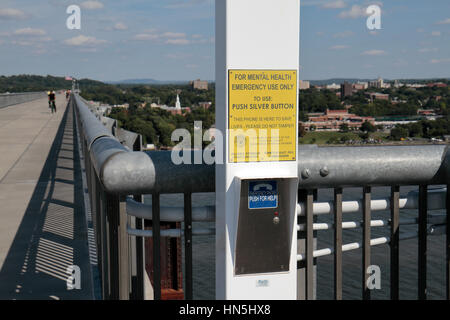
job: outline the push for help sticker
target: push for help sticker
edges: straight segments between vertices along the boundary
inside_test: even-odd
[[[278,202],[277,181],[273,180],[268,181],[249,181],[248,206],[249,209],[261,209],[278,208]]]

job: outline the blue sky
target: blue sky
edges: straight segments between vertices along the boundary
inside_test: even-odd
[[[135,78],[151,78],[162,80],[214,79],[214,0],[0,0],[0,75],[35,74],[70,75],[107,81]],[[387,0],[383,1],[349,0],[303,0],[301,8],[301,37],[300,78],[305,79],[323,79],[339,77],[375,78],[379,76],[386,78],[415,78],[450,77],[450,0]],[[371,4],[379,5],[381,9],[381,29],[374,32],[367,29],[365,10]],[[66,25],[66,8],[73,3],[81,7],[81,30],[67,30]]]

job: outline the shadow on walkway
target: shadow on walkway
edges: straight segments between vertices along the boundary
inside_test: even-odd
[[[92,281],[89,257],[88,240],[84,208],[81,170],[72,102],[70,103],[63,118],[31,199],[0,272],[0,299],[93,299]],[[73,265],[78,265],[81,271],[81,289],[67,290],[67,268]]]

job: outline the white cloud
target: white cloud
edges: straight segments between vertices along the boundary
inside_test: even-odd
[[[81,8],[88,10],[95,10],[104,8],[104,4],[99,1],[91,0],[83,2],[80,4]]]
[[[447,63],[450,62],[450,58],[445,58],[443,59],[434,59],[430,60],[430,63],[435,64],[443,63]]]
[[[335,50],[340,50],[345,49],[350,47],[347,45],[336,45],[331,47],[330,48],[330,49]]]
[[[182,38],[178,38],[180,39],[167,39],[165,43],[167,44],[178,45],[186,45],[190,44],[190,40]]]
[[[447,19],[440,21],[439,20],[436,24],[442,25],[443,24],[450,24],[450,18],[447,18]]]
[[[197,5],[210,4],[212,3],[212,0],[178,0],[174,1],[170,1],[172,2],[164,7],[166,8],[171,9],[176,9],[192,7]]]
[[[24,28],[23,29],[19,29],[10,34],[16,36],[12,38],[10,43],[13,45],[20,46],[35,47],[33,53],[39,52],[40,55],[44,52],[40,49],[44,48],[46,42],[52,41],[51,37],[47,36],[45,31],[40,29]]]
[[[32,53],[37,55],[41,55],[47,53],[47,50],[44,48],[38,48],[34,50],[33,49]]]
[[[180,60],[192,57],[192,55],[187,53],[169,53],[164,56],[167,58],[176,60]]]
[[[159,35],[150,33],[140,33],[142,34],[138,34],[133,37],[133,40],[142,41],[148,41],[155,40],[159,39]]]
[[[354,19],[358,18],[365,17],[367,16],[366,9],[366,7],[362,7],[358,5],[353,5],[350,10],[344,11],[343,11],[339,14],[339,18],[345,19],[349,18]]]
[[[383,50],[367,50],[369,51],[365,51],[361,54],[363,55],[372,56],[379,56],[384,55],[387,53]]]
[[[337,0],[329,2],[323,4],[322,7],[322,8],[331,9],[341,9],[346,7],[348,5],[342,0]]]
[[[186,34],[184,33],[168,32],[166,32],[162,34],[162,37],[167,38],[185,38],[186,36]]]
[[[96,48],[91,48],[93,47],[87,48],[88,47],[84,47],[79,49],[80,52],[89,53],[95,53],[99,50]]]
[[[398,59],[392,64],[396,67],[403,67],[408,65],[408,62],[404,59]]]
[[[143,33],[135,35],[133,38],[134,40],[143,41],[157,41],[161,43],[169,44],[174,45],[185,45],[193,43],[199,43],[204,39],[195,39],[192,41],[187,38],[187,34],[179,32],[166,32],[158,33],[156,29],[151,29]],[[208,40],[204,40],[205,42]]]
[[[25,46],[33,46],[37,43],[35,41],[25,40],[14,40],[10,42],[14,45]]]
[[[0,20],[4,19],[5,20],[14,20],[25,19],[27,16],[23,11],[11,8],[7,8],[3,9],[0,9]]]
[[[350,31],[342,31],[344,32],[339,32],[333,35],[334,38],[344,38],[349,37],[354,35],[354,32]]]
[[[15,30],[14,33],[15,35],[34,36],[41,36],[46,34],[46,32],[44,30],[40,29],[27,28],[23,28],[21,29]]]
[[[65,44],[71,46],[94,46],[106,43],[108,41],[104,40],[97,39],[94,37],[93,37],[81,35],[76,37],[75,37],[65,40],[64,41]]]
[[[423,53],[437,52],[438,50],[438,48],[422,48],[418,50],[418,52]]]
[[[114,29],[117,30],[127,30],[128,28],[128,26],[121,22],[117,22],[114,26]]]

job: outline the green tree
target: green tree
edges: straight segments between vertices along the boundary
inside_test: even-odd
[[[408,129],[401,126],[397,126],[391,130],[391,139],[396,140],[400,140],[405,138],[408,137],[409,131],[408,133]]]
[[[349,127],[347,123],[342,123],[339,127],[339,131],[344,133],[348,133],[349,131]]]
[[[412,137],[422,137],[423,135],[423,130],[422,123],[420,122],[415,122],[417,123],[412,123],[408,126],[409,136]]]
[[[369,133],[370,132],[376,132],[376,127],[371,123],[367,121],[365,121],[361,126],[361,131]]]

